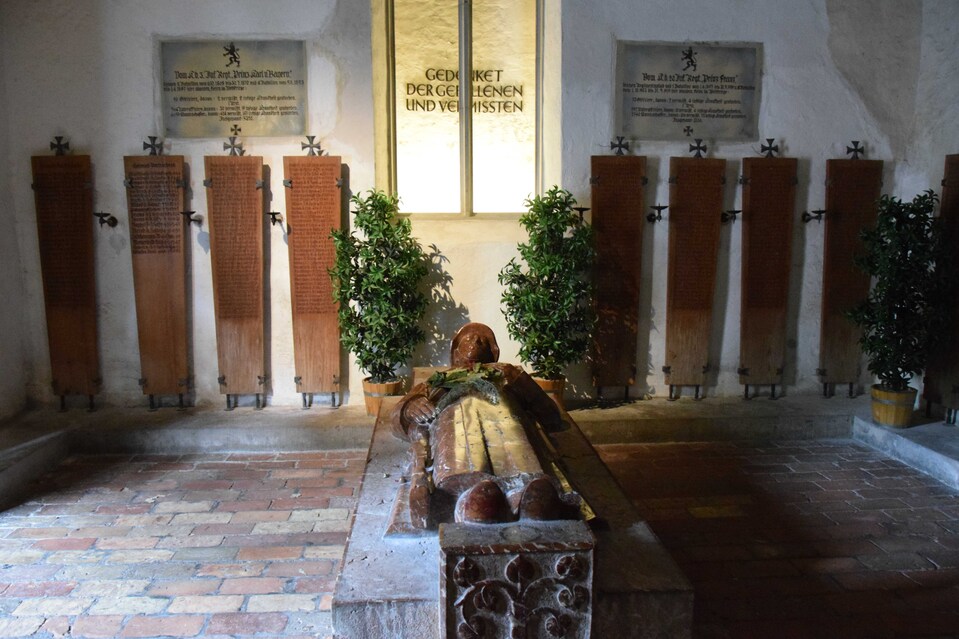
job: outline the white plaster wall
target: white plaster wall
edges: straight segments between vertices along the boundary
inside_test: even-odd
[[[340,155],[349,168],[352,190],[364,190],[373,184],[370,31],[369,3],[352,0],[210,0],[200,3],[189,0],[38,0],[11,0],[0,3],[0,19],[5,28],[1,55],[6,69],[4,124],[12,134],[2,147],[10,188],[1,190],[13,218],[25,285],[25,303],[17,321],[24,326],[27,395],[41,402],[51,402],[50,375],[30,173],[30,155],[47,153],[52,135],[68,135],[73,152],[91,154],[94,166],[96,209],[113,213],[121,223],[114,229],[97,230],[95,239],[101,363],[104,386],[99,402],[142,406],[146,401],[136,383],[140,375],[127,214],[123,178],[123,155],[142,155],[142,140],[157,133],[155,67],[157,41],[162,38],[294,38],[308,41],[309,89],[309,130],[331,154]],[[191,230],[193,314],[193,357],[198,404],[222,402],[218,389],[208,232],[193,225]],[[296,404],[292,346],[287,245],[278,225],[270,230],[270,331],[268,339],[274,403]],[[282,155],[301,155],[299,138],[244,138],[247,154],[261,155],[272,172],[273,210],[284,210]],[[203,155],[223,155],[222,140],[170,140],[165,153],[184,155],[191,171],[192,207],[203,216],[207,205],[203,186]]]
[[[923,189],[939,185],[944,154],[959,152],[959,138],[954,124],[957,114],[957,2],[934,1],[866,0],[741,0],[715,3],[692,0],[605,0],[563,0],[563,182],[580,200],[589,202],[589,155],[608,153],[608,141],[615,136],[613,105],[615,41],[740,41],[764,44],[760,138],[775,137],[786,154],[800,159],[797,213],[824,206],[825,159],[844,157],[845,145],[854,139],[865,141],[869,158],[885,160],[884,192],[909,197]],[[795,223],[785,378],[790,393],[819,391],[817,376],[823,240],[822,227],[815,223],[804,225]],[[738,394],[741,234],[739,223],[723,227],[721,242],[710,354],[713,376],[711,394]],[[666,222],[648,228],[644,242],[643,300],[652,310],[640,328],[639,365],[648,361],[648,375],[639,379],[636,390],[664,395],[665,308],[668,235]],[[647,155],[651,174],[647,202],[668,203],[668,157],[688,155],[686,143],[640,142],[637,154]],[[727,158],[726,208],[740,208],[740,189],[735,186],[743,157],[756,155],[759,145],[708,142],[711,157]]]
[[[19,411],[25,405],[23,339],[27,326],[22,315],[24,300],[22,271],[15,229],[13,201],[10,192],[11,176],[10,165],[6,162],[0,174],[0,208],[5,228],[0,233],[0,270],[3,274],[0,280],[0,324],[3,328],[0,339],[0,419]],[[0,149],[9,148],[10,137],[7,119],[8,103],[5,93],[6,66],[0,57]],[[0,43],[7,38],[5,22],[0,21]]]
[[[5,338],[0,359],[0,415],[18,409],[26,397],[49,404],[52,398],[29,164],[30,155],[47,153],[52,135],[68,135],[75,151],[94,157],[96,207],[120,218],[117,229],[97,231],[97,277],[104,390],[101,402],[142,406],[122,161],[123,154],[142,154],[141,141],[156,132],[155,44],[165,37],[299,37],[309,42],[310,132],[350,167],[350,190],[360,193],[374,185],[369,3],[362,0],[163,0],[6,0],[0,4],[0,88],[0,151],[7,167],[0,177],[0,195],[16,232],[0,237],[0,264],[23,276],[0,278],[2,299],[23,299],[0,309]],[[944,154],[959,152],[957,53],[958,4],[952,0],[739,0],[717,3],[689,0],[559,0],[547,3],[543,185],[561,184],[589,205],[589,155],[607,153],[611,130],[615,40],[762,41],[765,53],[760,135],[777,138],[787,154],[801,158],[797,213],[824,205],[825,159],[841,156],[850,139],[865,140],[870,157],[887,161],[885,191],[907,196],[939,183]],[[437,338],[419,350],[412,364],[438,364],[447,361],[446,340],[464,320],[487,322],[499,335],[504,360],[515,361],[518,346],[507,338],[496,274],[526,236],[514,220],[430,221],[416,218],[413,231],[425,245],[435,244],[445,259],[437,276],[450,279],[428,321]],[[796,223],[786,376],[789,393],[816,393],[823,229]],[[710,394],[737,394],[740,233],[738,224],[723,230],[712,343],[712,362],[719,371]],[[644,307],[652,310],[641,330],[637,363],[649,366],[633,391],[664,394],[662,375],[665,329],[666,224],[650,227],[644,242]],[[287,248],[279,227],[271,229],[269,364],[275,404],[295,404]],[[207,230],[191,228],[194,367],[199,403],[219,403]],[[247,138],[245,148],[272,169],[273,210],[283,211],[282,155],[299,155],[299,139]],[[204,215],[203,155],[222,155],[222,140],[173,140],[166,152],[185,155],[191,168],[192,208]],[[648,203],[668,202],[667,157],[687,154],[681,143],[642,143],[638,152],[648,156],[651,175]],[[728,159],[726,206],[739,206],[739,188],[733,188],[741,157],[754,155],[759,144],[710,144],[712,155]],[[580,364],[569,371],[574,396],[590,394],[588,369]],[[350,401],[360,401],[361,374],[349,360]]]

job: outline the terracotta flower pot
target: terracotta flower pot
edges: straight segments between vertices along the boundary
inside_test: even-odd
[[[368,377],[363,380],[364,398],[367,414],[371,416],[377,416],[384,397],[397,395],[401,395],[402,383],[400,380],[382,383],[372,383]]]
[[[555,379],[548,379],[536,377],[533,378],[537,384],[557,405],[560,409],[565,410],[563,399],[566,379],[562,377]]]
[[[872,408],[873,421],[877,424],[901,428],[909,426],[914,408],[917,393],[917,389],[910,387],[904,391],[895,391],[884,389],[879,383],[871,386]]]

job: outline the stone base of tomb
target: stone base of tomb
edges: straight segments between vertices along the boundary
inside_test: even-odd
[[[565,415],[571,428],[549,436],[573,485],[598,515],[588,525],[578,521],[487,525],[449,524],[441,526],[440,534],[404,534],[396,529],[392,511],[395,497],[408,483],[409,443],[393,438],[386,418],[376,420],[355,518],[331,605],[336,639],[507,637],[515,625],[537,623],[540,630],[524,636],[679,638],[691,636],[693,592],[689,583],[620,488],[574,422]],[[535,620],[510,613],[523,610],[525,596],[539,611]],[[528,588],[535,579],[555,587],[544,597]],[[393,403],[385,404],[380,414],[386,417]]]

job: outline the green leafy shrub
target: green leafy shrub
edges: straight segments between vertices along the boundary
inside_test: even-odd
[[[396,380],[396,368],[407,362],[416,346],[426,337],[419,324],[426,311],[428,298],[419,288],[429,269],[429,259],[416,239],[412,237],[410,220],[398,218],[398,198],[371,189],[365,196],[355,195],[350,199],[354,207],[354,229],[363,232],[362,240],[346,229],[333,230],[331,234],[335,249],[335,264],[329,271],[333,284],[333,297],[339,305],[338,316],[342,344],[355,355],[359,367],[370,375],[372,383],[380,383]]]
[[[905,391],[911,378],[924,369],[930,350],[944,330],[947,287],[945,261],[947,254],[938,221],[933,215],[938,196],[930,190],[918,195],[910,203],[891,196],[880,197],[876,228],[862,231],[864,254],[855,257],[856,264],[874,279],[874,284],[866,300],[849,312],[849,317],[863,329],[860,344],[869,359],[869,369],[887,390]]]
[[[519,220],[528,233],[529,241],[518,245],[520,259],[513,258],[499,273],[498,280],[505,288],[501,298],[509,335],[521,345],[519,357],[532,367],[534,375],[552,380],[560,376],[565,366],[582,358],[588,349],[595,318],[592,302],[593,288],[590,276],[594,255],[591,228],[572,207],[577,203],[570,192],[555,186],[544,195],[525,200],[526,211]]]

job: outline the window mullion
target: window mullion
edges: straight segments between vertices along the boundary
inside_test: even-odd
[[[460,176],[461,214],[468,216],[473,215],[473,183],[472,168],[473,162],[472,141],[472,0],[459,0],[459,99],[460,165]]]

